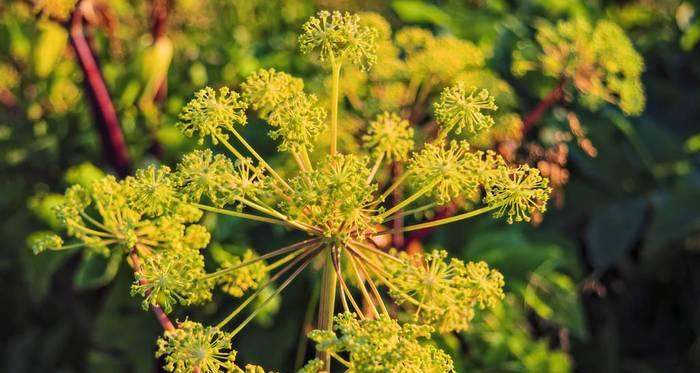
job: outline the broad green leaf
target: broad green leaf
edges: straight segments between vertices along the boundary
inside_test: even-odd
[[[644,213],[646,209],[646,203],[644,199],[634,199],[608,206],[600,210],[595,214],[591,216],[591,221],[586,232],[586,240],[589,249],[588,253],[593,266],[603,270],[613,265],[625,255],[637,239],[644,220]]]

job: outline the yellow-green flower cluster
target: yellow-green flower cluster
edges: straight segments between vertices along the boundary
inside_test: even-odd
[[[315,330],[309,333],[309,338],[317,343],[317,350],[327,352],[336,358],[346,352],[349,356],[348,361],[342,360],[347,372],[366,373],[376,372],[397,373],[440,373],[455,372],[452,360],[446,353],[432,345],[420,343],[419,339],[430,337],[432,327],[407,324],[401,325],[395,320],[383,315],[374,320],[358,320],[356,314],[346,313],[335,317],[335,332],[326,330]],[[321,367],[316,363],[312,362],[311,367]],[[307,368],[307,372],[315,371]]]
[[[326,115],[326,111],[322,108],[318,106],[318,98],[314,95],[308,95],[302,92],[279,104],[270,114],[268,118],[268,123],[277,129],[269,132],[270,137],[274,140],[281,138],[282,142],[278,147],[280,151],[300,152],[313,150],[313,146],[319,134],[325,129],[324,122]]]
[[[412,77],[420,78],[434,85],[447,84],[453,81],[455,76],[466,69],[484,66],[485,60],[483,52],[473,43],[450,36],[427,37],[424,33],[411,32],[409,28],[410,37],[404,37],[400,34],[405,30],[398,31],[397,38],[411,40],[408,44],[414,52],[406,58],[406,63]]]
[[[197,135],[201,144],[204,138],[210,136],[214,145],[222,139],[228,139],[228,134],[224,130],[232,131],[236,125],[245,125],[247,121],[245,113],[248,104],[240,99],[240,95],[226,87],[219,88],[218,93],[213,89],[208,86],[195,93],[195,97],[184,107],[179,116],[179,120],[176,124],[188,138]]]
[[[174,177],[181,192],[187,201],[198,202],[204,195],[216,206],[222,206],[232,199],[230,187],[233,183],[234,168],[233,164],[226,156],[219,154],[214,155],[208,148],[203,150],[196,150],[185,155],[177,166],[176,172]]]
[[[171,313],[173,305],[177,303],[185,306],[193,304],[200,304],[209,300],[211,296],[212,283],[201,279],[206,273],[204,269],[204,259],[197,249],[184,246],[177,249],[163,250],[148,256],[144,260],[140,271],[134,273],[136,279],[131,288],[132,295],[140,295],[144,298],[142,304],[145,311],[152,305],[158,305],[167,313]]]
[[[34,11],[41,14],[44,17],[51,18],[57,21],[64,21],[68,19],[78,0],[39,0],[34,2]]]
[[[253,109],[257,111],[259,116],[276,129],[269,131],[269,136],[275,140],[281,137],[282,141],[278,148],[281,151],[290,151],[296,153],[314,150],[313,146],[319,134],[324,130],[325,110],[318,106],[317,96],[304,93],[303,88],[303,81],[288,74],[270,69],[268,70],[260,70],[248,77],[242,85],[243,96]]]
[[[551,189],[547,178],[542,177],[539,170],[526,165],[522,165],[518,167],[504,168],[499,169],[498,175],[492,178],[486,186],[486,195],[483,200],[487,205],[497,207],[494,217],[507,216],[509,223],[524,221],[529,222],[532,212],[545,212]]]
[[[175,182],[170,176],[171,171],[169,167],[165,166],[158,166],[151,165],[146,168],[137,170],[135,177],[127,177],[125,182],[128,193],[127,197],[130,205],[139,206],[145,215],[154,216],[159,216],[171,211],[172,207],[177,203],[177,198],[175,188]]]
[[[177,373],[189,373],[197,371],[203,373],[236,372],[243,372],[235,365],[236,351],[232,349],[231,334],[212,327],[206,327],[198,323],[190,321],[183,321],[177,328],[165,332],[163,336],[158,339],[158,349],[155,357],[164,357],[165,364],[163,368],[167,371]]]
[[[435,116],[438,123],[446,133],[452,131],[459,135],[464,129],[472,134],[476,134],[491,127],[494,122],[492,117],[482,112],[486,110],[494,111],[498,109],[495,103],[495,98],[485,89],[478,90],[474,87],[467,89],[464,83],[460,81],[456,85],[445,88],[441,94],[439,101],[435,103]]]
[[[38,232],[30,237],[31,247],[34,254],[38,254],[47,251],[52,250],[56,250],[60,249],[63,245],[63,239],[59,236],[53,233],[47,232]]]
[[[279,72],[274,69],[262,69],[248,77],[241,85],[242,96],[253,110],[256,110],[261,118],[267,119],[269,113],[276,109],[280,104],[298,95],[303,93],[304,84],[302,80],[283,72]]]
[[[358,16],[348,13],[321,11],[303,25],[303,32],[299,37],[299,43],[302,53],[306,54],[317,50],[322,61],[330,60],[334,63],[350,62],[366,70],[376,63],[376,47],[377,31],[373,28],[361,25]]]
[[[408,157],[408,153],[413,150],[414,144],[414,132],[408,121],[393,113],[384,112],[378,116],[375,120],[370,123],[367,133],[363,137],[364,147],[370,150],[374,158],[386,157],[388,161],[406,161]]]
[[[120,183],[112,176],[105,176],[93,182],[88,190],[77,184],[68,189],[62,202],[56,209],[59,220],[66,228],[69,235],[78,239],[79,243],[68,245],[72,247],[85,246],[105,256],[112,255],[112,251],[133,251],[143,258],[141,265],[133,264],[137,270],[132,293],[144,296],[144,307],[151,305],[161,305],[168,313],[175,303],[185,304],[200,303],[210,297],[211,283],[197,280],[204,275],[204,260],[199,251],[209,243],[210,233],[202,226],[191,223],[201,218],[201,211],[183,203],[176,189],[176,182],[168,167],[148,166]],[[57,250],[62,248],[62,240],[57,237],[48,237],[35,243],[34,250]]]
[[[503,289],[504,283],[503,276],[497,271],[489,268],[485,262],[467,263],[453,258],[449,262],[445,261],[447,255],[446,251],[439,250],[423,255],[401,255],[404,265],[391,265],[392,271],[390,294],[398,303],[411,305],[415,310],[415,316],[418,321],[431,325],[441,333],[467,330],[474,315],[474,306],[486,307],[494,305],[504,297]]]
[[[268,276],[268,271],[265,262],[261,260],[228,272],[216,279],[217,282],[223,291],[234,297],[241,297],[249,290],[255,290]],[[219,264],[219,270],[224,270],[237,267],[242,263],[251,261],[259,256],[252,250],[248,249],[240,256],[233,255],[222,250],[215,255],[215,258]]]
[[[472,195],[477,192],[480,184],[479,175],[476,170],[480,169],[480,159],[473,153],[469,151],[469,145],[464,141],[452,141],[447,147],[444,143],[428,144],[419,152],[411,158],[408,165],[409,181],[417,190],[426,189],[425,197],[434,198],[438,204],[445,204],[459,197]]]
[[[583,96],[583,103],[596,110],[604,101],[618,105],[627,115],[638,115],[644,110],[645,98],[641,77],[644,67],[643,60],[621,28],[611,21],[603,20],[596,23],[594,27],[584,19],[579,18],[569,21],[561,21],[553,25],[543,20],[537,24],[536,44],[523,42],[514,53],[512,69],[515,75],[521,76],[532,70],[540,69],[545,75],[569,80]]]
[[[288,216],[320,228],[325,236],[342,241],[353,235],[361,235],[372,228],[372,217],[366,207],[373,199],[373,194],[377,188],[377,184],[369,184],[367,180],[370,171],[367,167],[367,158],[354,155],[337,154],[328,156],[311,171],[302,173],[290,181],[291,190],[290,200],[280,205]]]

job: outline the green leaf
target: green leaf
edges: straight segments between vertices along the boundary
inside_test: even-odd
[[[587,330],[584,319],[582,306],[579,299],[576,285],[570,277],[555,270],[548,266],[544,266],[530,276],[530,282],[524,293],[525,303],[533,309],[538,316],[544,319],[566,327],[576,336],[583,339],[587,338]]]
[[[421,1],[411,0],[397,0],[392,3],[392,7],[403,21],[419,23],[429,23],[440,26],[448,27],[451,22],[451,16],[441,9],[433,5]]]
[[[54,67],[61,57],[64,52],[68,39],[68,34],[63,27],[53,22],[44,22],[40,24],[40,35],[34,46],[33,53],[33,61],[34,71],[37,76],[41,78],[47,77],[54,69]]]
[[[644,236],[643,253],[647,255],[651,255],[673,241],[681,240],[691,232],[700,230],[700,211],[697,207],[700,196],[700,174],[696,173],[680,179],[672,189],[660,191],[653,196],[652,203],[654,212],[651,223]]]
[[[604,270],[618,262],[632,247],[640,232],[644,218],[645,204],[644,199],[633,199],[605,207],[591,217],[591,221],[586,233],[586,239],[589,249],[589,253],[592,264],[595,268]]]
[[[111,282],[117,274],[123,258],[123,253],[113,251],[108,258],[90,251],[85,251],[83,259],[76,272],[73,279],[74,285],[79,289],[89,289],[101,287]]]

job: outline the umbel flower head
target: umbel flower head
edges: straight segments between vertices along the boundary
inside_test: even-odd
[[[170,372],[179,373],[189,373],[196,371],[203,373],[236,372],[242,371],[235,365],[236,351],[232,349],[231,335],[214,327],[206,327],[199,323],[184,320],[177,328],[165,332],[163,337],[158,339],[158,349],[155,357],[164,357],[165,362],[164,369]]]
[[[321,61],[331,60],[336,63],[346,61],[366,69],[372,66],[376,61],[376,47],[377,31],[373,28],[362,26],[358,16],[348,13],[320,11],[315,16],[310,18],[303,26],[303,32],[299,37],[299,42],[302,53],[306,54],[317,50]]]
[[[283,72],[279,72],[274,69],[261,69],[250,76],[241,84],[241,88],[243,97],[252,109],[256,110],[261,118],[266,119],[271,111],[275,110],[280,104],[291,98],[303,93],[304,84],[302,80]]]
[[[438,102],[434,104],[435,110],[435,116],[438,123],[444,132],[449,132],[453,130],[458,134],[465,130],[474,135],[492,126],[494,122],[492,117],[482,112],[486,110],[494,111],[498,109],[495,103],[495,98],[489,94],[487,90],[483,89],[479,90],[474,87],[467,89],[464,83],[460,81],[455,85],[444,89]]]
[[[335,317],[335,332],[324,330],[315,330],[309,333],[309,338],[317,343],[316,350],[328,352],[337,357],[342,353],[349,353],[349,359],[343,362],[349,372],[365,373],[376,372],[399,373],[443,373],[454,372],[454,367],[451,358],[446,353],[432,345],[420,343],[419,339],[430,337],[432,327],[407,324],[401,325],[395,320],[383,315],[374,320],[358,320],[356,314],[346,313]]]
[[[386,157],[389,161],[406,161],[408,158],[408,153],[413,150],[414,144],[414,132],[407,120],[403,119],[394,113],[385,112],[377,116],[375,120],[370,123],[367,134],[363,136],[364,147],[370,150],[374,158]]]
[[[174,177],[182,194],[188,201],[199,202],[202,196],[206,196],[216,206],[223,206],[227,201],[231,200],[231,191],[228,186],[233,185],[234,165],[226,156],[219,154],[214,155],[210,149],[196,150],[190,153],[186,154],[178,165]]]
[[[228,87],[223,87],[219,89],[218,93],[211,88],[207,87],[198,91],[195,95],[194,99],[189,102],[181,112],[179,116],[179,122],[175,125],[182,130],[184,134],[190,137],[196,134],[200,137],[200,143],[202,143],[204,138],[210,136],[215,144],[224,139],[228,139],[228,134],[222,130],[233,131],[236,125],[245,125],[247,120],[245,113],[247,106],[245,102],[241,100],[238,93],[229,89]]]
[[[228,272],[224,275],[218,278],[217,281],[223,291],[234,297],[241,297],[249,290],[255,290],[268,276],[268,271],[265,262],[261,260]],[[228,269],[240,266],[243,262],[250,262],[259,256],[252,250],[248,249],[240,256],[233,255],[221,249],[214,252],[214,258],[219,264],[219,270]]]
[[[46,251],[51,250],[56,250],[60,249],[63,245],[63,239],[59,236],[53,233],[45,232],[36,232],[30,239],[32,251],[36,254]]]
[[[560,21],[553,25],[545,21],[538,22],[537,27],[536,43],[524,42],[513,53],[513,62],[512,69],[515,75],[521,76],[530,71],[539,69],[546,75],[570,81],[582,95],[582,102],[594,110],[606,101],[617,105],[628,115],[638,115],[644,110],[645,98],[641,77],[644,67],[643,59],[634,48],[632,43],[619,26],[609,20],[602,20],[593,26],[587,21],[581,18],[568,21]]]
[[[276,128],[268,133],[273,140],[280,138],[282,141],[277,150],[294,152],[309,151],[313,150],[313,146],[318,136],[324,129],[324,121],[326,117],[326,110],[317,106],[318,100],[315,95],[309,95],[301,92],[287,98],[271,111],[268,117],[269,124]]]
[[[445,204],[461,196],[467,196],[476,192],[479,185],[478,174],[473,171],[480,168],[480,159],[470,152],[468,143],[453,141],[447,146],[441,143],[428,145],[411,159],[408,166],[409,175],[409,181],[417,190],[426,189],[426,197],[433,198],[440,204]]]
[[[170,176],[171,169],[166,166],[158,166],[151,165],[144,169],[136,170],[136,177],[128,177],[125,182],[128,189],[128,200],[131,205],[140,206],[143,213],[152,216],[159,216],[171,211],[173,205],[177,203],[177,198],[175,190],[175,182]]]
[[[542,177],[539,170],[526,165],[522,165],[516,168],[504,168],[499,170],[498,177],[494,177],[486,186],[486,195],[483,199],[485,203],[492,206],[499,206],[493,215],[497,217],[507,215],[509,223],[524,221],[529,222],[532,212],[545,212],[551,190],[548,179]]]
[[[282,207],[286,214],[303,222],[319,227],[326,237],[344,240],[350,234],[354,232],[362,232],[372,227],[372,219],[366,207],[373,199],[373,194],[377,187],[376,184],[368,184],[367,179],[370,171],[367,167],[367,158],[354,155],[337,154],[332,156],[328,156],[312,171],[303,173],[291,180],[289,185],[293,188],[289,201],[283,203]]]
[[[183,305],[200,304],[211,299],[212,283],[199,279],[206,274],[204,267],[204,259],[197,249],[186,247],[168,249],[146,257],[140,271],[135,272],[136,280],[132,286],[131,291],[132,295],[140,294],[143,298],[142,306],[146,310],[152,305],[160,305],[167,313],[171,312],[174,304],[178,303]]]
[[[446,262],[447,252],[439,250],[423,255],[400,255],[403,261],[402,265],[392,265],[391,281],[393,285],[389,293],[398,303],[409,305],[415,309],[415,318],[432,326],[441,333],[467,330],[474,315],[475,306],[485,307],[494,305],[504,297],[503,289],[504,283],[503,277],[498,271],[490,269],[485,262],[467,263],[454,258]]]

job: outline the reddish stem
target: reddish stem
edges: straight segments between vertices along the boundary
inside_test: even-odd
[[[159,305],[155,304],[151,304],[151,309],[164,330],[169,331],[174,330],[175,328],[172,322],[171,322],[166,314]],[[132,261],[133,268],[137,273],[142,273],[141,268],[141,263],[138,254],[135,249],[132,249],[129,255]],[[139,282],[142,286],[148,283],[145,279],[141,278]],[[150,295],[150,290],[146,291],[146,295]]]
[[[531,130],[539,121],[544,114],[554,105],[562,99],[564,92],[564,88],[566,81],[563,77],[557,84],[536,106],[525,118],[523,122],[522,133],[525,134]]]
[[[120,176],[126,176],[129,172],[131,166],[126,146],[117,115],[108,90],[100,69],[95,55],[84,33],[82,12],[79,6],[73,12],[69,25],[70,42],[76,54],[80,66],[84,75],[89,99],[97,127],[101,137],[105,158]]]

